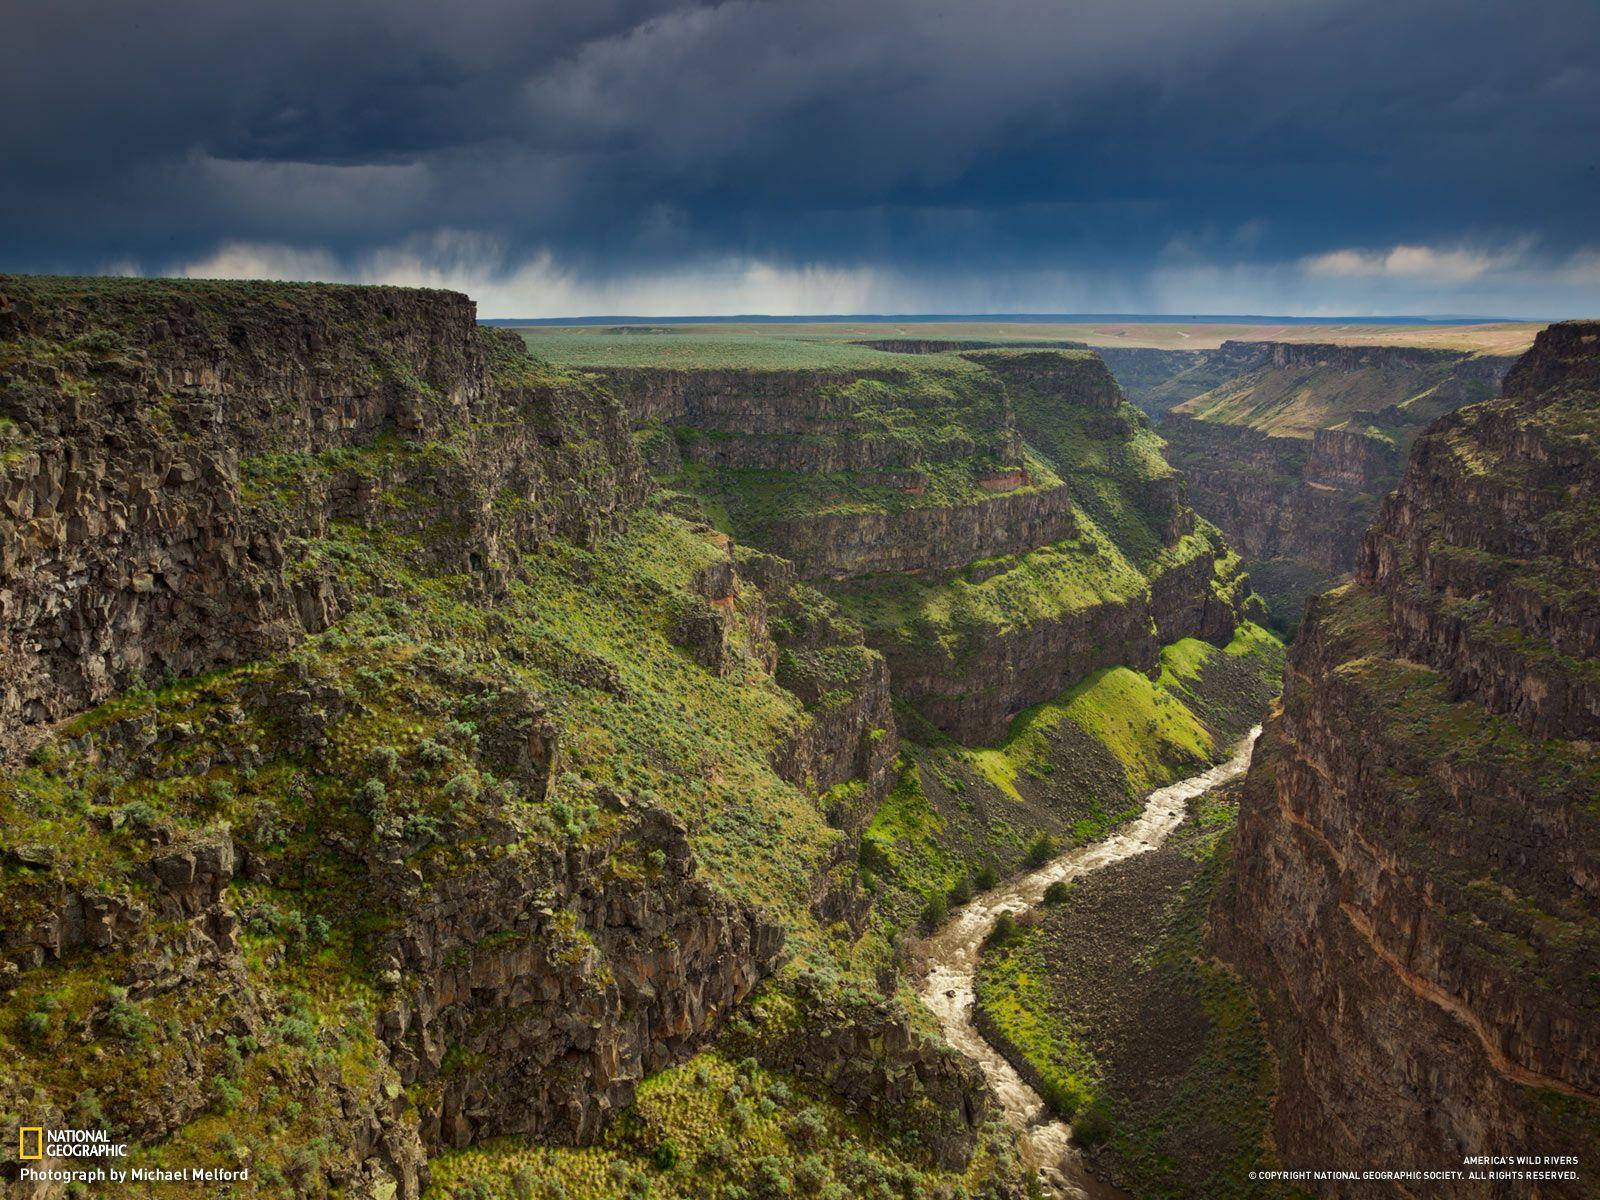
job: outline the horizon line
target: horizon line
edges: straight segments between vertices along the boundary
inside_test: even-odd
[[[864,322],[942,323],[975,322],[1033,324],[1074,324],[1109,321],[1152,324],[1290,324],[1453,325],[1545,323],[1565,318],[1508,317],[1453,314],[1399,314],[1383,316],[1297,316],[1260,314],[1031,313],[921,313],[791,314],[750,313],[727,315],[654,316],[635,314],[480,318],[480,324],[499,326],[552,326],[660,324],[782,324]]]

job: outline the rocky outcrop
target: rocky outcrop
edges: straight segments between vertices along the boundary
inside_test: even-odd
[[[1184,479],[1165,462],[1162,443],[1151,434],[1148,420],[1125,400],[1118,383],[1099,356],[1010,352],[966,355],[1006,380],[1020,434],[1059,468],[1081,506],[1115,524],[1124,514],[1105,512],[1105,496],[1112,494],[1152,528],[1162,545],[1169,547],[1195,529],[1195,511],[1188,505]]]
[[[1306,481],[1314,486],[1319,484],[1348,491],[1367,494],[1383,489],[1384,485],[1398,477],[1402,457],[1396,444],[1391,440],[1364,432],[1358,428],[1316,429],[1304,469]]]
[[[862,1112],[871,1112],[882,1127],[915,1140],[933,1164],[945,1170],[960,1171],[968,1168],[993,1102],[978,1065],[954,1049],[917,1028],[902,1003],[895,999],[868,996],[838,988],[803,972],[795,980],[792,1012],[784,1029],[765,1036],[748,1047],[764,1064],[820,1083]]]
[[[378,894],[387,910],[404,913],[380,952],[381,963],[404,983],[378,1022],[403,1084],[421,1084],[420,1135],[431,1153],[517,1132],[575,1144],[589,1142],[630,1102],[641,1079],[689,1056],[775,964],[783,948],[783,929],[723,897],[698,876],[683,826],[669,814],[647,808],[602,842],[493,857],[436,881],[417,880],[401,860],[378,870]],[[516,842],[517,830],[506,827],[503,841]]]
[[[890,787],[898,743],[890,690],[890,673],[883,657],[858,642],[838,641],[816,644],[804,633],[784,639],[777,679],[804,703],[812,722],[789,739],[776,766],[786,779],[822,793],[854,780],[865,785],[855,818],[865,819]],[[835,819],[834,824],[852,830],[858,819]]]
[[[588,837],[552,840],[529,801],[549,796],[559,760],[556,723],[524,693],[481,684],[464,692],[461,708],[484,733],[473,743],[484,767],[520,789],[480,797],[464,790],[443,828],[387,818],[383,789],[339,821],[371,822],[370,838],[330,833],[316,854],[318,887],[305,887],[306,861],[282,850],[278,835],[252,833],[248,850],[225,827],[194,831],[128,808],[98,811],[95,832],[113,845],[132,838],[132,863],[91,876],[56,849],[24,845],[11,853],[0,933],[0,990],[37,986],[40,970],[92,971],[109,980],[110,1066],[124,1040],[148,1047],[139,1073],[99,1091],[119,1128],[149,1144],[170,1139],[216,1103],[216,1079],[238,1073],[252,1050],[290,1036],[307,1050],[303,1080],[279,1059],[275,1079],[338,1132],[299,1189],[313,1193],[321,1181],[360,1196],[418,1197],[427,1179],[426,1155],[514,1132],[563,1143],[593,1141],[646,1075],[686,1058],[716,1030],[783,955],[784,930],[750,906],[727,899],[699,873],[682,822],[649,803],[600,788]],[[188,767],[272,761],[295,747],[332,762],[341,753],[330,731],[356,707],[336,681],[289,668],[264,674],[206,729],[191,721],[159,722],[148,713],[99,722],[55,751],[121,774],[160,778],[170,761]],[[272,984],[273,965],[298,982],[307,933],[301,916],[288,928],[263,885],[320,907],[330,903],[329,888],[358,888],[377,1010],[347,1006],[340,1019],[283,1026],[285,995]],[[245,945],[240,928],[284,939],[266,960]],[[325,1041],[373,1038],[348,1059],[317,1053]],[[271,711],[273,735],[253,733],[256,705]],[[157,1034],[146,1009],[183,1014]],[[18,1104],[9,1075],[0,1075],[0,1097]],[[581,801],[569,780],[564,803]]]
[[[1351,476],[1366,477],[1369,465],[1384,456],[1374,450],[1374,438],[1323,430],[1311,444],[1300,438],[1274,437],[1246,427],[1215,424],[1174,412],[1161,427],[1174,465],[1184,474],[1189,494],[1249,562],[1292,558],[1333,576],[1350,571],[1364,530],[1377,508],[1379,478],[1375,471],[1372,483],[1356,482]]]
[[[876,572],[952,569],[984,554],[1029,548],[1071,533],[1070,498],[1050,479],[1034,481],[999,378],[956,362],[925,371],[896,367],[874,370],[774,370],[609,368],[597,372],[622,399],[637,423],[647,427],[647,453],[658,474],[726,511],[729,530],[741,540],[794,560],[804,578],[839,578]]]
[[[670,427],[684,426],[706,431],[765,435],[834,434],[853,431],[852,407],[842,390],[862,381],[893,384],[905,379],[904,372],[893,367],[876,370],[800,369],[759,370],[728,368],[692,369],[609,367],[595,371],[624,405],[635,424],[657,422]]]
[[[885,641],[881,646],[897,691],[914,700],[925,719],[948,735],[968,745],[994,744],[1003,740],[1012,718],[1024,709],[1061,694],[1086,675],[1106,667],[1122,665],[1145,671],[1156,668],[1160,646],[1191,636],[1226,645],[1241,618],[1238,602],[1211,588],[1218,560],[1213,549],[1155,576],[1146,590],[1129,597],[1112,599],[1063,614],[1012,625],[974,625],[959,643]]]
[[[1393,649],[1445,672],[1456,692],[1513,721],[1532,738],[1587,739],[1600,729],[1600,685],[1590,664],[1600,653],[1600,590],[1595,584],[1600,545],[1586,510],[1600,480],[1600,463],[1590,450],[1585,410],[1597,390],[1592,379],[1600,352],[1591,343],[1599,326],[1576,324],[1553,326],[1506,380],[1503,402],[1467,411],[1418,443],[1399,489],[1384,502],[1383,518],[1364,543],[1359,577],[1388,598]]]
[[[613,524],[642,499],[645,480],[619,411],[578,381],[557,385],[520,367],[527,360],[501,336],[477,329],[472,302],[455,293],[323,286],[52,281],[0,276],[0,714],[10,728],[50,721],[105,699],[135,679],[187,674],[272,654],[335,619],[344,602],[328,573],[289,560],[289,540],[318,533],[331,520],[381,521],[369,499],[382,489],[425,479],[471,534],[459,548],[465,566],[494,586],[493,564],[555,532],[588,536]],[[475,427],[480,451],[471,470],[425,453],[441,431]],[[565,481],[582,468],[589,486],[578,494]],[[363,453],[392,437],[395,452]]]
[[[806,577],[836,579],[877,573],[954,570],[976,559],[1024,552],[1071,536],[1076,530],[1071,492],[1062,485],[1014,494],[1002,494],[965,504],[911,508],[903,511],[821,515],[797,520],[776,520],[763,531],[762,546],[793,560]]]
[[[646,427],[647,454],[688,510],[723,516],[735,534],[794,563],[799,575],[819,583],[864,621],[867,642],[887,658],[893,690],[929,724],[965,742],[998,741],[1016,712],[1057,695],[1095,669],[1122,664],[1150,670],[1163,643],[1193,635],[1226,644],[1244,613],[1245,594],[1215,533],[1202,532],[1147,420],[1126,402],[1106,365],[1089,351],[1023,345],[961,350],[921,371],[899,366],[877,372],[606,369],[603,373]],[[903,620],[879,619],[902,603],[896,581],[914,578],[926,590]],[[821,728],[838,712],[851,736],[866,728],[854,703],[812,713]],[[846,693],[871,694],[874,667],[862,666]],[[986,586],[997,598],[985,606],[965,593],[968,586]],[[802,697],[836,690],[784,681]],[[858,762],[857,777],[877,778],[880,767]],[[1085,593],[1065,604],[1057,589]],[[1062,559],[1082,560],[1076,571],[1063,570]]]
[[[972,584],[993,587],[999,607],[1030,612],[1025,619],[973,616],[930,635],[913,623],[887,631],[874,642],[887,658],[897,694],[914,702],[921,717],[944,733],[970,745],[998,743],[1017,712],[1060,694],[1089,673],[1116,664],[1151,670],[1161,645],[1190,636],[1226,644],[1245,612],[1244,590],[1218,584],[1232,570],[1215,532],[1198,533],[1179,478],[1166,464],[1145,418],[1125,402],[1105,365],[1091,354],[1012,350],[966,353],[1005,382],[1018,430],[1064,480],[1059,503],[1074,524],[1056,537],[1021,522],[977,551],[996,561],[975,563],[948,585],[952,612],[977,611],[965,589]],[[1106,587],[1083,602],[1065,605],[1034,577],[1026,551],[1077,535],[1109,538],[1128,559],[1125,573],[1139,568],[1146,586]],[[1078,548],[1058,545],[1050,552],[1084,556],[1083,576],[1110,580],[1116,571],[1110,552],[1085,539]]]
[[[100,957],[117,981],[92,1021],[100,1043],[113,1049],[130,1041],[142,1047],[140,1074],[130,1081],[137,1102],[118,1107],[113,1130],[142,1144],[160,1143],[215,1106],[219,1079],[238,1069],[239,1040],[265,1039],[277,1010],[252,979],[238,938],[240,921],[225,892],[241,869],[239,850],[227,830],[178,833],[157,824],[145,832],[142,860],[125,880],[102,878],[88,888],[66,885],[52,863],[33,866],[36,877],[6,890],[7,923],[0,935],[0,988],[9,996],[27,971],[72,961],[87,952]],[[348,1071],[332,1056],[312,1063],[306,1079],[283,1079],[307,1097],[306,1108],[339,1120],[340,1136],[316,1163],[315,1177],[360,1196],[417,1198],[427,1178],[426,1153],[393,1071]],[[116,1099],[116,1086],[80,1092],[77,1108],[65,1113],[57,1106],[63,1096],[0,1077],[0,1097],[7,1109],[59,1127],[106,1125],[97,1105]],[[143,1013],[155,1009],[173,1013],[158,1039]],[[38,916],[31,924],[10,924],[20,909]],[[150,1071],[159,1071],[160,1088],[139,1086]],[[44,1166],[81,1167],[81,1160],[62,1160]],[[295,1184],[312,1187],[310,1172]],[[112,729],[114,739],[134,731]]]
[[[1387,369],[1419,366],[1426,367],[1454,365],[1466,356],[1455,350],[1420,347],[1363,345],[1330,343],[1270,342],[1255,344],[1267,353],[1267,363],[1276,368],[1312,366],[1347,371],[1376,367]],[[1238,345],[1239,350],[1251,348],[1250,342]]]
[[[1006,383],[1011,393],[1028,392],[1051,396],[1056,403],[1109,412],[1117,410],[1124,400],[1113,376],[1099,357],[1091,353],[1068,354],[1049,350],[1008,349],[997,351],[975,351],[962,355],[966,360],[980,365]]]
[[[1459,1167],[1464,1157],[1524,1146],[1590,1163],[1600,1154],[1600,1012],[1592,982],[1600,961],[1600,822],[1592,806],[1597,777],[1591,746],[1600,726],[1594,690],[1599,614],[1594,416],[1600,400],[1600,324],[1554,325],[1507,377],[1503,397],[1444,417],[1416,442],[1402,481],[1363,544],[1356,581],[1314,602],[1291,654],[1281,712],[1268,724],[1248,779],[1232,887],[1218,902],[1220,945],[1257,987],[1283,1069],[1274,1121],[1285,1165]],[[1427,1184],[1428,1195],[1587,1196],[1591,1183],[1558,1175],[1536,1181]],[[1324,1195],[1371,1194],[1368,1185],[1327,1183]],[[1403,1183],[1392,1194],[1421,1194]]]

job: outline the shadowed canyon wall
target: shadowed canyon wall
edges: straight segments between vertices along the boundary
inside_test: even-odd
[[[1213,385],[1184,397],[1166,411],[1161,424],[1171,460],[1188,480],[1190,499],[1200,513],[1216,523],[1243,557],[1279,628],[1293,628],[1306,598],[1352,572],[1361,538],[1384,493],[1395,485],[1412,440],[1433,419],[1460,406],[1490,397],[1512,361],[1511,357],[1412,347],[1230,342],[1163,386],[1174,390],[1186,378]]]
[[[1361,544],[1355,581],[1313,601],[1291,652],[1281,711],[1268,723],[1247,781],[1231,884],[1215,911],[1221,948],[1255,984],[1280,1056],[1281,1082],[1274,1115],[1278,1144],[1288,1165],[1459,1167],[1466,1155],[1525,1152],[1577,1156],[1590,1176],[1600,1145],[1600,817],[1597,811],[1600,623],[1596,497],[1600,495],[1600,324],[1552,325],[1505,378],[1502,397],[1445,415],[1416,440],[1397,488]],[[1592,1195],[1592,1182],[1426,1184],[1429,1195],[1568,1196]],[[1325,1195],[1371,1195],[1363,1185],[1327,1184]]]
[[[0,1076],[0,1108],[47,1125],[104,1125],[160,1153],[212,1155],[210,1123],[221,1113],[260,1175],[288,1194],[419,1197],[434,1154],[516,1133],[554,1144],[597,1141],[646,1077],[696,1052],[783,961],[793,928],[862,920],[860,884],[835,878],[854,844],[815,809],[815,794],[849,783],[866,815],[889,786],[897,745],[884,660],[785,564],[654,510],[625,409],[591,381],[532,361],[515,335],[478,328],[471,301],[452,293],[382,288],[0,277],[0,753],[0,1016],[10,1053]],[[964,1117],[940,1135],[942,1162],[965,1165],[985,1114],[984,1094],[952,1053],[905,1028],[887,1059],[944,1075]],[[760,899],[704,854],[782,859],[783,883],[759,869]],[[791,823],[757,847],[731,846],[752,824],[718,804],[766,805],[758,821]],[[891,1005],[860,1018],[891,1026],[905,1014]]]

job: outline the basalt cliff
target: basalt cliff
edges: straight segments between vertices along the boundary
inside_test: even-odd
[[[1160,646],[1194,636],[1223,647],[1253,611],[1234,557],[1213,528],[1197,520],[1146,419],[1124,399],[1105,365],[1088,351],[1057,348],[972,348],[961,342],[890,341],[868,343],[886,353],[882,369],[780,370],[609,368],[597,372],[645,432],[647,458],[687,508],[740,539],[792,560],[800,573],[838,602],[889,664],[894,691],[926,724],[969,745],[999,742],[1015,716],[1106,667],[1154,670]]]
[[[7,1127],[90,1128],[127,1144],[139,1169],[207,1166],[240,1194],[404,1200],[520,1195],[686,1196],[758,1185],[762,1193],[1023,1195],[1024,1176],[979,1070],[933,1034],[908,985],[914,939],[976,887],[1112,826],[1150,788],[1221,754],[1271,694],[1280,656],[1225,542],[1190,510],[1158,439],[1092,354],[1065,348],[849,348],[857,367],[565,369],[530,355],[518,334],[478,327],[470,300],[448,292],[304,285],[0,277],[0,1107]],[[10,1162],[5,1185],[34,1200],[71,1196],[62,1177],[24,1184]],[[212,1195],[216,1181],[195,1177],[145,1188],[169,1196]]]
[[[1414,347],[1230,342],[1162,385],[1170,393],[1185,383],[1213,385],[1166,408],[1161,426],[1173,464],[1184,473],[1194,507],[1219,527],[1244,560],[1280,628],[1292,628],[1308,596],[1348,576],[1354,568],[1363,532],[1376,514],[1381,497],[1397,483],[1410,443],[1432,419],[1465,404],[1490,397],[1513,357]]]
[[[1355,580],[1312,602],[1291,652],[1281,708],[1269,722],[1245,786],[1231,880],[1213,913],[1221,950],[1255,985],[1281,1065],[1273,1128],[1285,1161],[1335,1168],[1461,1169],[1470,1156],[1529,1153],[1570,1158],[1589,1177],[1600,1154],[1600,792],[1594,745],[1600,730],[1600,511],[1600,323],[1552,325],[1506,376],[1501,397],[1445,415],[1416,440],[1399,483],[1360,545]],[[1591,1178],[1386,1184],[1392,1195],[1567,1197],[1594,1194]],[[1328,1196],[1374,1195],[1368,1184],[1328,1182],[1318,1189]]]

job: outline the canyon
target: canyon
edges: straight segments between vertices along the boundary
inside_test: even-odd
[[[1452,409],[1419,433],[1401,476],[1356,550],[1354,580],[1312,600],[1290,652],[1284,686],[1241,786],[1199,799],[1159,851],[1117,864],[996,927],[977,960],[974,1023],[1058,1116],[1069,1116],[1091,1172],[1134,1193],[1230,1197],[1280,1194],[1273,1170],[1318,1195],[1581,1196],[1593,1194],[1584,1169],[1600,1133],[1600,1097],[1592,1088],[1597,930],[1593,664],[1595,415],[1600,398],[1600,325],[1552,325],[1506,374],[1500,397]],[[1488,1146],[1541,1147],[1522,1170]],[[1267,1036],[1260,1038],[1245,990],[1256,999]],[[1362,1177],[1373,1168],[1395,1173],[1380,1183]],[[1195,1116],[1173,1120],[1179,1102]]]
[[[1381,497],[1397,483],[1411,443],[1430,422],[1455,408],[1491,397],[1516,355],[1420,346],[1227,341],[1214,351],[1107,350],[1107,362],[1144,410],[1156,417],[1171,460],[1187,480],[1191,504],[1219,527],[1240,555],[1278,630],[1293,631],[1306,599],[1352,574],[1363,532],[1376,514]]]
[[[1554,325],[1521,360],[1451,349],[1228,340],[1215,350],[1088,349],[1062,337],[940,337],[926,330],[730,339],[654,325],[557,334],[486,328],[464,295],[402,288],[0,276],[0,1043],[0,1107],[9,1125],[109,1128],[145,1167],[198,1162],[250,1170],[260,1194],[390,1200],[903,1195],[1009,1200],[1049,1192],[1289,1196],[1248,1173],[1285,1165],[1440,1165],[1507,1147],[1596,1158],[1596,939],[1594,414],[1600,398],[1600,325]],[[1299,629],[1287,660],[1266,619]],[[1584,1194],[1557,1181],[1505,1196]],[[1228,1099],[1169,1105],[1164,1090]]]
[[[1198,522],[1146,419],[1122,398],[1114,378],[1092,352],[1060,347],[965,348],[973,343],[886,340],[883,368],[821,371],[600,367],[594,371],[649,435],[651,464],[693,512],[736,538],[793,561],[797,571],[837,601],[887,661],[895,692],[934,728],[967,744],[997,743],[1019,711],[1054,697],[1094,670],[1121,664],[1150,671],[1160,646],[1194,636],[1224,646],[1242,621],[1256,615],[1233,555],[1211,527]]]
[[[937,364],[863,348],[871,369],[571,371],[529,356],[517,334],[480,327],[465,296],[398,288],[0,277],[0,678],[4,742],[0,1028],[11,1051],[0,1084],[9,1120],[111,1128],[146,1166],[201,1160],[249,1170],[267,1194],[401,1198],[494,1195],[543,1184],[607,1196],[760,1175],[856,1195],[895,1179],[1000,1198],[1022,1195],[1027,1175],[980,1072],[927,1025],[910,985],[911,947],[951,898],[1018,869],[1037,847],[1084,843],[1137,808],[1144,790],[1219,758],[1272,691],[1280,656],[1222,539],[1191,512],[1157,441],[1092,353],[978,348]]]

